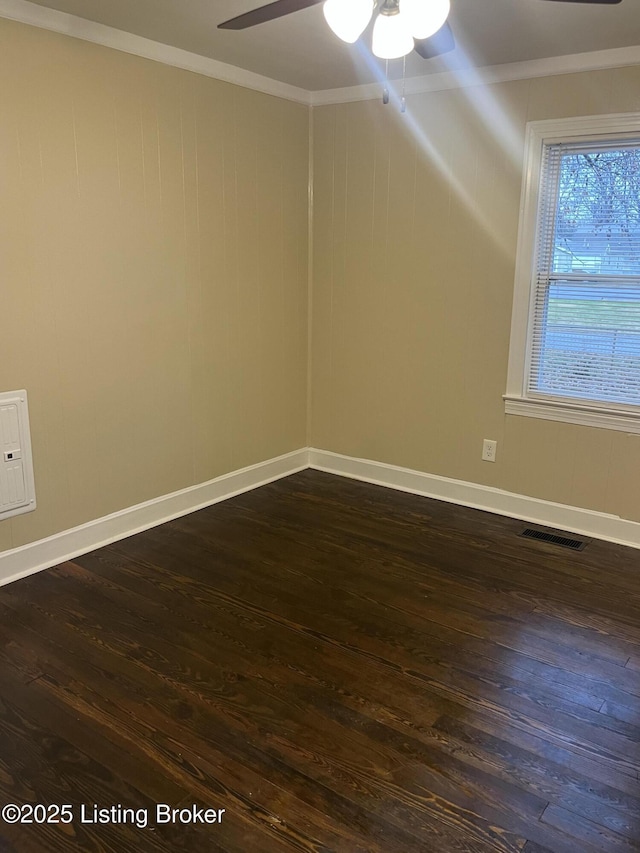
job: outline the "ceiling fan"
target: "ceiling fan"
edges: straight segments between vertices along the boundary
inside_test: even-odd
[[[344,15],[345,0],[287,0],[275,0],[275,1],[235,17],[218,25],[222,29],[240,30],[264,23],[325,2],[325,16],[330,26],[344,41],[355,42],[377,9],[378,13],[376,24],[390,24],[394,16],[398,16],[400,0],[354,0],[354,4],[364,11],[364,17],[360,16],[362,26],[356,25],[357,33],[353,37],[353,31],[346,37],[335,28],[331,18],[332,8]],[[449,9],[449,0],[430,0],[434,5],[439,7],[436,17],[444,10],[444,14],[436,30],[430,28],[430,35],[424,38],[414,37],[404,34],[405,41],[397,40],[398,50],[394,56],[376,51],[376,27],[374,27],[374,53],[382,58],[389,59],[405,55],[413,49],[423,58],[428,59],[455,49],[455,41],[450,27],[446,20]],[[623,0],[547,0],[547,2],[563,2],[605,5],[617,5]],[[402,0],[406,5],[419,6],[424,9],[430,6],[423,0]]]

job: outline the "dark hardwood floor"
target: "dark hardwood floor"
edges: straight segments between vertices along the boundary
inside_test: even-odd
[[[594,540],[580,553],[519,537],[521,522],[308,470],[3,588],[0,597],[0,804],[72,805],[72,823],[12,824],[0,821],[0,851],[56,851],[284,853],[291,851],[395,853],[625,853],[640,850],[640,552]],[[156,823],[156,804],[226,810],[216,824]],[[126,823],[90,823],[94,808],[126,807]]]

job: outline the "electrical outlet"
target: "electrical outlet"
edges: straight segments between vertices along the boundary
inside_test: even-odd
[[[485,439],[483,442],[482,460],[490,462],[496,462],[497,441],[493,440]]]

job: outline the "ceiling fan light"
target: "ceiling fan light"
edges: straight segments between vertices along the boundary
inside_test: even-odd
[[[420,40],[428,38],[436,33],[444,24],[450,12],[450,0],[400,0],[401,13],[407,21],[412,36],[416,39]]]
[[[323,7],[324,16],[329,26],[337,37],[348,43],[353,43],[360,37],[370,20],[373,13],[373,0],[326,0]]]
[[[407,20],[402,13],[389,15],[380,12],[376,19],[373,31],[372,42],[372,49],[375,56],[382,59],[393,59],[403,57],[412,51],[414,47],[414,41],[409,28]]]

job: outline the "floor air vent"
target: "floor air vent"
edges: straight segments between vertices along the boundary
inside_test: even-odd
[[[581,550],[586,546],[587,541],[549,533],[530,528],[526,528],[520,535],[524,537],[535,539],[575,550]]]

